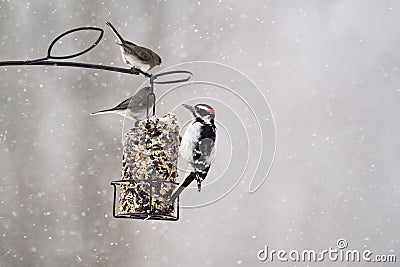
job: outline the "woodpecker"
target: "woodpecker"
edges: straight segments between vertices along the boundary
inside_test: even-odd
[[[215,115],[215,110],[210,106],[206,104],[199,104],[192,106],[185,104],[182,105],[191,111],[194,117],[191,123],[187,128],[185,133],[182,138],[181,144],[179,149],[181,156],[189,162],[191,168],[191,172],[179,186],[174,191],[170,199],[174,201],[177,197],[192,181],[196,180],[199,193],[201,190],[201,184],[207,175],[215,155],[216,127],[214,123]]]

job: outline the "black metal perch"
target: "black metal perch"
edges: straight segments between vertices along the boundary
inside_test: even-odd
[[[157,189],[160,188],[161,184],[170,184],[172,189],[179,183],[167,181],[153,180],[127,179],[129,180],[120,180],[112,181],[111,184],[114,188],[113,215],[114,218],[136,219],[145,220],[160,220],[175,221],[179,220],[179,196],[176,202],[170,203],[164,201],[164,205],[160,205]],[[119,207],[124,200],[123,198],[140,198],[144,202],[136,212],[119,213]],[[122,197],[121,192],[121,186],[125,186],[129,189],[131,185],[131,192]],[[137,187],[141,187],[140,191]]]

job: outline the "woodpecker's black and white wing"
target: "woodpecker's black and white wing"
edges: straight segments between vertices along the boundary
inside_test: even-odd
[[[196,174],[195,178],[197,182],[199,192],[201,189],[201,184],[206,177],[210,168],[211,163],[215,156],[215,126],[211,124],[202,124],[201,131],[199,140],[196,144],[195,148],[193,151],[193,160],[192,165],[194,169],[195,174]]]

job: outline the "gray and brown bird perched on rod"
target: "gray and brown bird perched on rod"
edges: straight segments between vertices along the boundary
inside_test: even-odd
[[[144,117],[147,113],[148,99],[148,95],[152,92],[151,87],[147,86],[139,90],[136,94],[129,98],[125,100],[113,108],[99,111],[89,114],[92,115],[98,115],[110,113],[118,114],[123,116],[131,120],[139,120]],[[149,110],[153,106],[154,100],[150,95],[149,104]]]
[[[110,22],[105,22],[114,32],[118,39],[118,43],[120,46],[122,57],[125,63],[129,65],[133,70],[139,69],[143,72],[147,72],[156,66],[162,63],[161,57],[157,54],[148,48],[137,45],[131,42],[124,39]]]
[[[216,128],[214,123],[215,115],[215,110],[210,106],[206,104],[199,104],[192,106],[185,104],[182,105],[191,111],[194,117],[193,121],[187,128],[183,136],[179,150],[181,156],[187,160],[191,167],[191,172],[179,186],[174,191],[171,196],[170,201],[174,201],[183,190],[195,180],[197,181],[198,191],[200,192],[201,188],[201,184],[206,177],[210,168],[212,162],[215,157]]]

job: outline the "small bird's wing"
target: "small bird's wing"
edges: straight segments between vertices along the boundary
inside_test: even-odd
[[[152,55],[151,50],[150,50],[147,48],[139,46],[136,46],[129,50],[129,53],[137,57],[138,58],[142,61],[147,62],[153,59]]]
[[[133,97],[135,96],[133,96],[123,101],[119,104],[112,109],[115,110],[127,109],[131,102]]]
[[[141,109],[146,107],[148,102],[147,103],[148,98],[148,94],[151,93],[151,87],[147,86],[142,88],[132,97],[132,98],[130,102],[128,103],[130,108],[135,109]],[[149,106],[150,107],[154,106],[153,105],[153,99],[151,98],[148,100],[150,101]]]
[[[131,101],[132,97],[131,97],[127,99],[126,99],[116,106],[110,109],[101,110],[93,113],[90,115],[95,115],[107,112],[119,110],[123,110],[127,109],[128,106]]]
[[[130,108],[136,110],[142,109],[142,108],[146,107],[147,103],[147,97],[150,92],[151,94],[151,87],[147,86],[142,88],[136,93],[136,94],[129,98],[125,100],[112,109],[114,110],[125,109]],[[153,103],[150,98],[150,107],[151,107]]]
[[[110,111],[120,110],[124,110],[128,108],[130,108],[134,110],[140,110],[146,107],[147,103],[147,96],[151,91],[151,87],[147,86],[141,89],[134,95],[123,101],[119,104],[116,106],[110,109],[102,110],[91,114],[93,114],[93,115]],[[149,107],[153,107],[153,103],[151,100]]]

